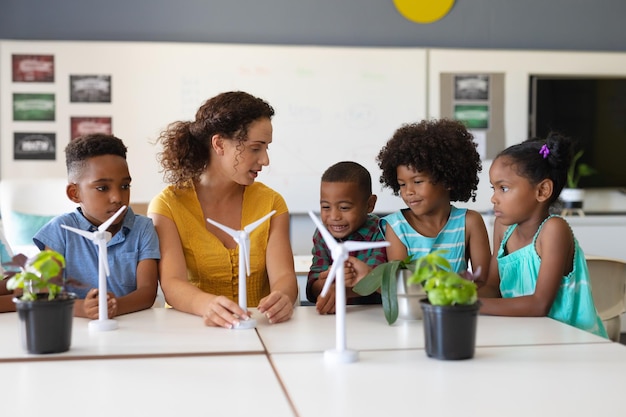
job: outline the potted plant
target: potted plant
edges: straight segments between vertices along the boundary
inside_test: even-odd
[[[450,360],[467,359],[474,357],[477,317],[480,304],[477,297],[477,286],[470,277],[464,277],[452,271],[449,262],[441,255],[445,252],[440,250],[431,252],[415,261],[415,271],[408,282],[421,284],[428,297],[420,301],[423,312],[425,342],[427,355],[434,358]]]
[[[585,163],[578,163],[584,152],[583,150],[579,150],[574,156],[568,168],[566,186],[562,191],[560,195],[560,198],[563,203],[563,209],[582,209],[584,198],[584,190],[578,187],[580,178],[590,176],[596,173],[595,169]]]
[[[29,258],[22,254],[15,255],[6,266],[13,267],[5,273],[5,278],[9,278],[6,289],[13,290],[22,289],[22,295],[14,298],[21,327],[22,344],[29,353],[55,353],[67,351],[70,347],[73,318],[73,306],[77,295],[65,291],[64,286],[67,282],[63,277],[63,272],[65,265],[65,258],[57,252],[50,250],[44,250]]]
[[[406,320],[414,320],[422,318],[422,310],[419,303],[421,299],[425,298],[426,294],[419,283],[410,283],[409,280],[415,269],[415,264],[409,256],[403,260],[395,260],[384,263],[377,266],[367,275],[353,287],[353,291],[361,295],[368,295],[380,289],[383,309],[386,320],[390,325],[396,322],[399,317]]]

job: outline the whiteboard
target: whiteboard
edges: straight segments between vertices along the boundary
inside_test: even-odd
[[[1,172],[3,178],[50,176],[65,176],[64,150],[70,135],[70,116],[112,117],[112,132],[126,142],[133,184],[131,200],[147,202],[165,186],[156,157],[159,148],[153,144],[160,131],[173,121],[193,119],[197,108],[207,99],[223,91],[242,90],[267,100],[275,109],[273,142],[270,147],[270,166],[265,168],[257,179],[283,194],[291,212],[298,213],[319,209],[319,188],[321,173],[331,165],[342,160],[353,160],[367,167],[372,176],[374,193],[378,195],[377,212],[392,212],[403,206],[401,200],[379,185],[380,171],[374,159],[394,131],[404,123],[417,121],[426,117],[426,50],[413,48],[361,48],[173,43],[11,41],[0,41],[0,86],[2,91],[0,128],[2,133]],[[12,93],[55,93],[56,115],[54,122],[12,121]],[[54,54],[55,80],[50,83],[11,82],[11,54]],[[13,161],[13,134],[24,132],[56,132],[56,161]],[[69,75],[111,75],[111,103],[70,103],[69,96]]]

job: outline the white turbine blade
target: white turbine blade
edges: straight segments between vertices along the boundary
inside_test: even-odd
[[[228,234],[233,237],[236,242],[239,243],[239,231],[233,229],[229,227],[215,221],[209,218],[205,219],[211,224],[215,226]]]
[[[308,211],[311,218],[316,225],[322,236],[326,244],[331,251],[339,244],[337,242],[323,224],[312,211]]]
[[[336,275],[338,267],[344,268],[344,260],[340,260],[338,261],[334,261],[329,272],[328,276],[327,276],[325,284],[321,292],[321,297],[325,297]]]
[[[247,233],[250,233],[256,228],[270,217],[276,213],[276,210],[272,210],[271,212],[256,221],[245,226],[244,229]]]
[[[247,233],[244,232],[245,236],[245,238],[240,239],[241,241],[239,244],[239,249],[240,251],[244,251],[244,259],[247,275],[248,276],[250,276],[251,272],[250,259],[250,241],[248,237]]]
[[[106,241],[101,240],[99,241],[98,242],[98,256],[100,265],[104,268],[105,274],[108,277],[110,274],[107,256],[107,250]]]
[[[347,241],[343,243],[347,251],[350,252],[363,250],[384,247],[390,246],[390,243],[385,241],[378,241],[374,242],[368,241]]]
[[[100,225],[98,228],[99,231],[106,231],[109,227],[115,220],[126,208],[125,204],[124,206],[120,207],[117,212],[113,214],[110,218]]]
[[[85,237],[93,241],[95,236],[93,232],[91,232],[76,228],[72,227],[62,224],[61,227]]]

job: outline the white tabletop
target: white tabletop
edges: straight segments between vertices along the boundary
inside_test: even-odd
[[[93,405],[97,398],[114,399],[122,415],[238,415],[357,416],[414,414],[420,411],[433,416],[468,415],[468,408],[480,416],[615,415],[626,371],[626,347],[547,318],[518,318],[479,316],[475,359],[460,361],[441,361],[425,356],[422,321],[400,321],[391,327],[386,323],[380,306],[349,306],[347,314],[348,347],[359,351],[359,362],[335,365],[325,361],[323,351],[335,347],[335,316],[320,316],[313,307],[297,307],[291,321],[272,325],[253,309],[253,315],[258,321],[257,330],[230,330],[206,327],[200,318],[170,309],[155,308],[118,317],[119,329],[108,332],[89,332],[87,319],[74,318],[72,347],[69,352],[53,355],[28,355],[20,346],[17,313],[0,313],[0,366],[4,375],[11,375],[10,383],[4,384],[2,415],[23,415],[24,405],[32,399],[32,387],[41,387],[37,398],[69,398],[72,403],[70,410],[47,407],[46,415],[111,414],[111,409]],[[60,381],[68,385],[47,391],[41,388],[57,387]]]
[[[444,361],[428,358],[423,350],[398,350],[362,351],[358,362],[347,364],[331,364],[324,361],[324,355],[316,353],[273,354],[272,361],[300,417],[339,416],[401,416],[405,415],[506,417],[527,416],[612,416],[623,415],[624,376],[626,372],[626,346],[614,343],[593,343],[587,344],[492,347],[478,347],[474,359],[461,361]]]
[[[244,330],[231,330],[205,326],[200,317],[165,308],[154,308],[116,317],[119,326],[116,330],[100,332],[89,330],[88,324],[90,320],[74,317],[71,346],[69,352],[47,355],[30,355],[22,348],[19,332],[19,321],[17,313],[0,313],[0,332],[2,339],[0,346],[0,361],[13,360],[36,360],[111,357],[183,355],[197,354],[250,353],[263,353],[264,349],[254,329]]]
[[[610,343],[609,340],[558,322],[546,317],[534,318],[520,318],[485,316],[480,315],[478,319],[477,336],[477,346],[498,346],[548,344],[593,343]],[[401,349],[424,348],[423,321],[419,320],[411,321],[399,320],[391,326],[386,323],[381,305],[376,306],[348,306],[346,316],[346,339],[348,348],[358,350]],[[336,343],[335,332],[335,315],[319,315],[314,307],[302,307],[297,307],[293,317],[290,321],[276,325],[269,325],[264,321],[260,321],[257,330],[265,346],[269,353],[310,352],[318,352],[334,348]]]
[[[6,416],[41,416],[60,417],[161,416],[173,417],[184,416],[262,416],[264,411],[273,416],[294,416],[293,411],[265,355],[246,355],[88,360],[80,360],[4,363],[0,366],[3,374],[1,415]]]

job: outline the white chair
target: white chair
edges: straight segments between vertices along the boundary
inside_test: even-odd
[[[4,264],[11,261],[14,254],[5,236],[4,231],[0,221],[0,275],[4,275],[5,268]]]
[[[5,235],[8,242],[14,253],[23,253],[29,256],[39,251],[31,240],[33,236],[51,217],[75,210],[76,204],[70,201],[66,195],[67,178],[41,178],[21,179],[4,179],[0,181],[0,214]]]
[[[619,342],[621,330],[621,314],[626,311],[626,261],[602,257],[587,255],[586,258],[590,276],[593,297],[596,308],[600,317],[603,321],[609,337],[613,341]]]

